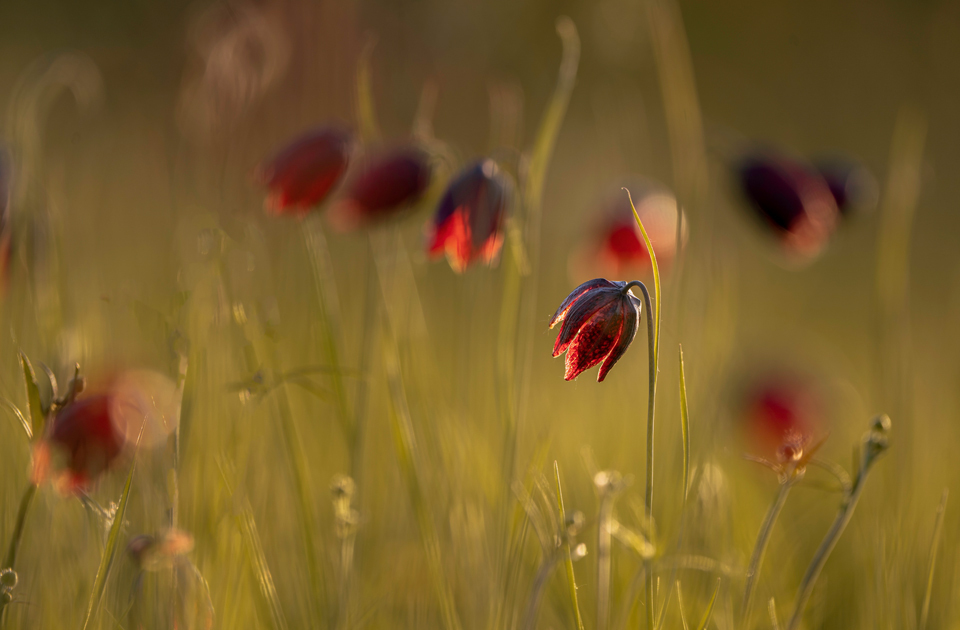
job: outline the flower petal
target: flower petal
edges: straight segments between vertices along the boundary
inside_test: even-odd
[[[558,323],[564,320],[568,312],[575,302],[583,295],[589,291],[600,288],[609,288],[615,286],[609,281],[601,277],[585,282],[572,291],[562,303],[551,320],[549,327],[552,329]]]
[[[639,326],[640,302],[630,294],[620,305],[621,319],[621,326],[617,340],[601,365],[598,376],[598,382],[602,382],[610,370],[623,355],[635,337]]]
[[[565,317],[554,347],[553,357],[557,357],[564,352],[581,330],[594,315],[609,304],[615,304],[619,297],[619,289],[611,289],[602,287],[587,292],[570,307],[569,311]]]
[[[568,349],[565,362],[566,367],[564,379],[569,380],[576,378],[579,374],[603,361],[614,347],[620,334],[623,320],[620,301],[612,301],[596,312],[582,327]]]

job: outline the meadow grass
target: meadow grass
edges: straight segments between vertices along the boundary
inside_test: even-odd
[[[832,389],[829,436],[792,460],[748,456],[730,391],[754,344],[766,345],[756,321],[783,314],[773,295],[792,273],[751,250],[741,256],[766,269],[751,276],[760,296],[748,301],[738,284],[744,262],[727,251],[734,233],[717,207],[722,188],[708,158],[690,53],[678,6],[669,0],[645,0],[643,14],[662,95],[674,188],[685,214],[677,227],[678,257],[666,272],[652,255],[638,337],[607,380],[595,384],[592,370],[569,384],[550,355],[549,314],[575,284],[560,267],[565,244],[550,240],[565,219],[553,162],[572,158],[558,149],[580,68],[581,34],[570,18],[556,20],[558,73],[526,143],[498,149],[515,186],[499,264],[458,274],[422,254],[422,223],[464,152],[433,134],[434,87],[418,88],[413,135],[437,156],[439,179],[416,209],[355,233],[329,233],[321,209],[302,218],[268,216],[247,177],[253,163],[316,117],[291,113],[313,102],[279,105],[258,124],[254,105],[242,104],[251,120],[205,145],[176,140],[132,165],[130,133],[154,149],[151,122],[134,116],[100,122],[79,156],[69,138],[111,89],[85,55],[51,56],[24,71],[7,100],[16,177],[9,280],[0,307],[0,437],[0,548],[6,550],[0,581],[0,628],[478,628],[647,628],[958,628],[956,526],[944,489],[960,469],[945,459],[959,436],[923,415],[936,403],[919,395],[925,376],[948,382],[911,346],[910,231],[917,210],[926,128],[922,115],[905,107],[894,128],[875,250],[875,334],[862,360],[873,372],[861,394],[824,349],[818,377]],[[176,391],[179,423],[168,439],[146,445],[139,440],[82,498],[31,481],[32,456],[58,406],[57,378],[77,382],[76,363],[93,387],[118,369],[145,366],[168,377]],[[378,146],[397,114],[376,92],[375,60],[382,50],[370,41],[336,72],[350,77],[351,114],[365,146]],[[193,549],[146,563],[126,547],[139,534],[162,540],[173,531],[189,534]],[[113,168],[117,175],[101,188],[85,176]],[[491,128],[515,128],[519,121],[494,119]],[[490,105],[503,118],[519,104]],[[682,222],[691,225],[691,241],[683,248]],[[648,252],[654,248],[634,207]],[[123,176],[152,182],[142,190]]]

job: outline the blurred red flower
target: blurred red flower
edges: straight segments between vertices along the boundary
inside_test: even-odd
[[[405,146],[384,152],[373,157],[363,165],[361,171],[348,185],[343,197],[331,209],[330,218],[336,227],[343,230],[354,229],[386,217],[395,212],[407,208],[420,200],[430,184],[433,171],[429,154],[418,147]]]
[[[752,381],[744,388],[741,401],[741,409],[746,437],[758,454],[774,460],[789,460],[808,443],[822,433],[822,405],[813,384],[804,376],[784,371],[772,370]]]
[[[35,447],[34,459],[33,482],[39,484],[46,480],[51,468],[55,468],[57,489],[66,494],[86,490],[103,472],[107,471],[124,449],[126,439],[123,429],[117,426],[113,397],[106,394],[97,394],[78,399],[59,410],[49,423],[45,435]]]
[[[648,276],[651,272],[650,258],[635,219],[627,193],[620,187],[616,187],[601,203],[595,216],[592,233],[570,258],[570,272],[573,277],[578,278],[600,275],[619,277],[628,276]],[[628,186],[633,195],[635,207],[654,248],[661,274],[668,273],[677,252],[677,230],[678,210],[676,198],[667,190],[645,181]],[[681,247],[686,242],[687,228],[685,220],[681,227]]]
[[[302,135],[270,159],[259,166],[255,173],[256,180],[270,191],[265,203],[266,209],[275,214],[304,214],[324,200],[342,176],[348,165],[352,143],[351,133],[341,127],[331,126],[315,130]]]
[[[597,278],[584,283],[571,292],[560,306],[550,322],[550,329],[562,321],[562,326],[554,347],[553,356],[557,357],[566,351],[564,380],[572,380],[584,371],[602,362],[597,381],[602,382],[607,374],[625,352],[636,335],[641,311],[641,301],[630,292],[628,283]]]
[[[461,274],[477,258],[488,264],[492,263],[500,253],[504,238],[502,226],[510,196],[510,184],[493,159],[482,159],[463,169],[450,183],[440,202],[433,220],[429,227],[428,252],[435,257],[445,253],[452,269]]]

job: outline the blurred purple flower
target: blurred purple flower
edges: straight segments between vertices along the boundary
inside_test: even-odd
[[[821,176],[803,164],[786,157],[767,153],[752,155],[742,160],[737,168],[741,187],[752,207],[774,232],[788,252],[804,258],[812,258],[822,250],[834,230],[838,217],[837,205],[827,184]]]
[[[428,253],[435,257],[445,253],[453,270],[461,274],[477,257],[489,265],[499,254],[503,241],[502,225],[509,197],[509,183],[493,160],[485,159],[476,162],[462,170],[450,183],[440,202],[434,218],[429,227]]]
[[[571,292],[560,306],[550,322],[550,329],[562,321],[562,326],[554,347],[553,356],[557,357],[566,351],[564,380],[572,380],[584,371],[602,362],[597,381],[602,382],[607,374],[625,352],[636,335],[641,311],[641,301],[630,292],[628,283],[597,278],[584,283]]]

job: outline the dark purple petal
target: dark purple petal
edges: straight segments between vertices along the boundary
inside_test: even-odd
[[[611,305],[615,305],[621,296],[619,289],[602,287],[589,291],[573,304],[564,320],[555,343],[553,356],[556,357],[566,350],[570,344],[590,319],[599,311]]]
[[[635,337],[639,326],[640,305],[638,300],[632,296],[628,296],[628,299],[623,301],[620,306],[622,323],[618,338],[600,368],[598,376],[598,382],[602,382],[607,374],[623,355]]]
[[[594,313],[586,323],[580,328],[579,332],[569,345],[565,361],[565,380],[572,380],[584,371],[600,363],[613,349],[620,335],[623,322],[623,312],[621,306],[624,302],[620,300],[612,300]]]
[[[376,157],[350,185],[345,197],[364,218],[370,218],[381,213],[385,213],[416,202],[426,190],[430,181],[432,170],[428,154],[418,148],[404,147]]]
[[[589,291],[601,288],[610,288],[615,287],[615,284],[603,278],[596,278],[585,282],[572,291],[562,303],[551,320],[549,327],[551,329],[558,323],[564,320],[568,312],[575,302],[583,295]]]

